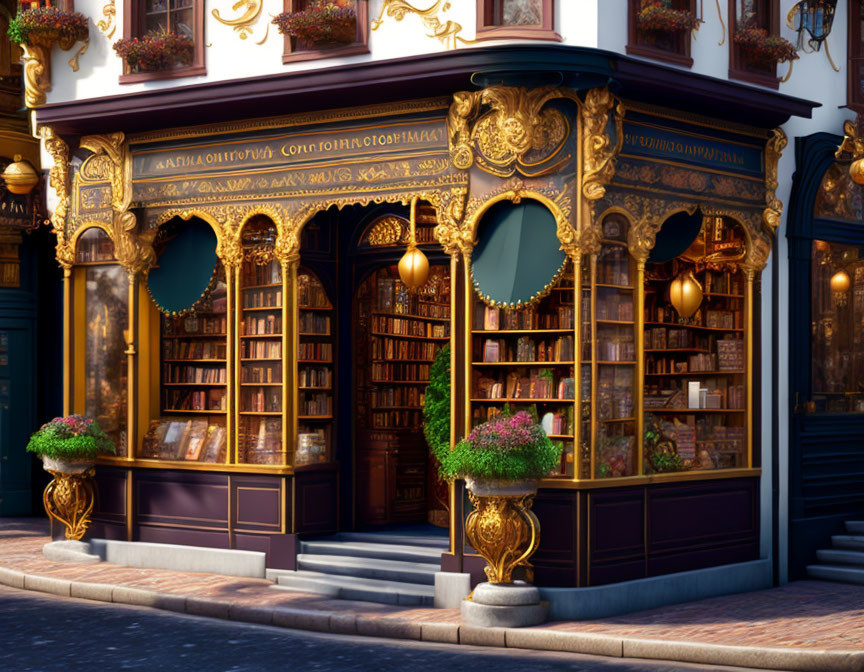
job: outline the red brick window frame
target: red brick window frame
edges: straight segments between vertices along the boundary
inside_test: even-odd
[[[123,38],[142,37],[148,32],[148,18],[151,26],[163,11],[170,31],[174,29],[174,22],[179,20],[179,12],[190,9],[183,18],[191,17],[194,45],[193,62],[189,65],[169,70],[153,72],[130,72],[129,67],[123,62],[123,73],[120,77],[120,84],[195,76],[206,74],[205,57],[205,0],[143,0],[124,0],[123,11]],[[153,10],[153,5],[162,6]]]
[[[626,53],[689,68],[694,63],[691,54],[691,31],[680,31],[672,33],[639,29],[637,18],[642,8],[642,0],[628,0],[628,43],[626,47]],[[696,15],[696,0],[672,0],[672,9],[687,10]]]
[[[734,38],[742,17],[746,11],[757,27],[766,29],[770,35],[779,35],[780,25],[780,15],[779,0],[728,0],[728,17],[730,37],[729,41],[730,57],[729,78],[778,89],[777,64],[762,65],[749,56],[747,52],[735,43]]]
[[[355,41],[349,44],[323,48],[305,45],[302,40],[285,36],[284,40],[283,63],[288,63],[326,58],[339,57],[369,53],[368,42],[369,23],[368,18],[368,0],[355,0],[355,6],[357,29]],[[283,8],[284,12],[294,12],[304,10],[307,0],[284,0]]]
[[[864,112],[864,24],[864,9],[862,9],[862,3],[853,1],[848,4],[848,65],[847,98],[847,106],[857,112]]]
[[[562,41],[561,36],[555,32],[554,24],[555,0],[537,0],[541,14],[540,23],[528,25],[504,25],[504,12],[506,0],[477,0],[477,19],[476,40],[506,39],[530,39],[554,41]]]

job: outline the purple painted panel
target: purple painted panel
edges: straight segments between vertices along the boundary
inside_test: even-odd
[[[95,483],[96,487],[96,497],[94,509],[94,517],[118,522],[121,518],[125,522],[126,510],[126,470],[99,466],[96,471]]]
[[[225,549],[229,548],[229,538],[227,532],[197,530],[162,527],[147,525],[138,525],[135,537],[137,541],[221,548]]]
[[[105,539],[125,541],[127,540],[125,524],[120,525],[94,520],[90,525],[85,536],[86,539]]]
[[[535,569],[535,584],[542,586],[577,586],[578,523],[577,514],[577,500],[579,493],[575,491],[545,491],[541,490],[535,499],[533,509],[541,525],[540,546],[531,561]]]
[[[337,530],[337,506],[338,496],[337,489],[338,477],[336,468],[296,472],[294,478],[296,513],[295,511],[295,533],[330,532]]]
[[[135,489],[136,521],[159,522],[193,525],[215,525],[227,527],[228,501],[228,476],[223,474],[205,474],[193,472],[155,472],[145,473],[138,471],[136,475]]]
[[[647,576],[655,576],[677,572],[699,569],[727,564],[750,561],[758,558],[758,539],[738,544],[726,544],[716,547],[669,554],[650,554],[647,563]]]
[[[234,492],[236,500],[235,519],[236,528],[251,527],[271,527],[276,531],[280,530],[281,520],[280,504],[281,498],[281,491],[278,485],[275,489],[258,486],[249,486],[243,484],[235,486]]]
[[[618,556],[644,552],[644,496],[642,488],[636,489],[631,488],[627,490],[595,492],[589,493],[590,529],[590,546],[592,559],[598,555]]]
[[[589,585],[595,586],[631,580],[640,579],[645,577],[645,563],[643,558],[608,564],[591,563]]]

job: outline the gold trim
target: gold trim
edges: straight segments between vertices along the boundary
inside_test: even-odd
[[[309,112],[269,117],[263,117],[246,121],[192,126],[133,134],[129,136],[130,144],[140,144],[160,141],[183,140],[198,137],[243,132],[250,132],[287,127],[340,122],[379,117],[397,116],[441,110],[446,110],[450,100],[441,96],[405,102],[400,102],[357,107],[345,107],[327,111]]]
[[[742,468],[738,469],[713,470],[657,474],[626,477],[584,480],[576,482],[568,479],[552,478],[543,479],[540,484],[540,489],[554,489],[589,490],[609,488],[619,488],[631,486],[664,483],[728,479],[746,477],[760,477],[762,472],[761,468]]]
[[[276,475],[288,475],[293,474],[293,467],[278,467],[263,465],[187,462],[140,458],[129,460],[122,458],[101,457],[97,459],[97,464],[109,466],[123,466],[133,468],[164,469],[234,473],[267,474]]]
[[[755,182],[760,184],[764,181],[762,177],[748,175],[715,169],[699,167],[666,159],[649,158],[642,156],[620,153],[620,158],[630,159],[652,164],[667,165],[683,169],[702,173],[702,172]],[[629,188],[632,184],[619,182],[618,185],[623,188]],[[702,192],[699,197],[704,196],[713,198],[710,192]]]
[[[371,21],[371,30],[376,32],[383,22],[385,11],[387,16],[394,17],[397,22],[401,22],[406,15],[411,14],[418,16],[425,30],[428,38],[438,39],[447,49],[456,49],[459,44],[474,44],[477,40],[467,40],[459,36],[463,28],[461,24],[448,19],[443,22],[438,18],[438,14],[451,8],[450,0],[436,0],[432,5],[425,9],[419,9],[410,4],[405,0],[383,0],[378,18]]]
[[[663,118],[678,122],[683,122],[708,128],[750,136],[763,139],[767,136],[764,129],[734,122],[725,122],[718,124],[716,119],[692,113],[673,110],[660,106],[626,100],[624,104],[624,108],[659,118]]]
[[[215,8],[211,11],[211,15],[222,24],[233,28],[241,40],[245,40],[252,34],[254,24],[256,24],[263,8],[263,0],[240,0],[232,5],[231,9],[235,11],[242,11],[240,15],[232,19],[224,18],[220,15],[219,9]],[[269,34],[269,23],[263,41],[255,43],[257,44],[263,44]]]
[[[127,541],[134,541],[134,508],[133,499],[134,495],[133,480],[133,472],[127,469],[126,474],[125,490],[126,494],[125,509],[126,507],[126,527]]]
[[[636,302],[635,336],[636,340],[636,363],[634,375],[636,415],[636,443],[637,461],[636,473],[640,475],[644,474],[644,362],[645,358],[644,347],[644,303],[645,295],[644,288],[645,260],[639,259],[636,263],[636,285],[634,293]]]

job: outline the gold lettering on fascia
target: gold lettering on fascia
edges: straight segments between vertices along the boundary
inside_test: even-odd
[[[746,161],[741,154],[691,142],[676,141],[638,134],[625,133],[625,145],[636,147],[648,151],[671,154],[675,154],[682,157],[691,157],[734,166],[746,166]]]
[[[284,143],[279,149],[279,154],[286,158],[331,158],[334,153],[343,154],[353,152],[372,151],[383,148],[394,148],[402,146],[424,146],[437,143],[442,143],[445,139],[443,127],[429,129],[409,129],[363,135],[352,137],[324,137],[319,139]],[[229,150],[214,150],[198,154],[180,153],[155,161],[154,170],[161,171],[172,169],[209,168],[273,160],[276,155],[273,148],[268,146]]]

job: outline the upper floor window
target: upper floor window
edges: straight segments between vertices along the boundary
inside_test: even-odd
[[[166,33],[182,36],[191,40],[194,46],[191,62],[171,67],[150,69],[144,68],[133,69],[126,63],[120,79],[121,83],[201,75],[206,73],[204,54],[205,41],[204,28],[204,0],[124,0],[124,38],[143,38],[149,35],[158,35]]]
[[[848,68],[847,101],[849,107],[859,110],[864,110],[864,13],[861,2],[849,2],[848,55]]]
[[[561,38],[554,30],[554,0],[479,0],[477,4],[477,40],[514,38],[555,40],[560,42]]]
[[[668,62],[690,68],[693,62],[690,54],[691,30],[697,26],[696,13],[696,0],[629,0],[628,41],[626,53]]]
[[[284,41],[283,63],[290,62],[368,53],[368,0],[284,0],[284,14],[277,17],[281,31],[287,26],[293,36],[286,34]],[[334,2],[340,11],[333,13],[332,8]]]
[[[729,0],[730,46],[730,64],[729,77],[775,88],[779,86],[777,75],[777,61],[744,44],[741,39],[745,34],[775,36],[779,34],[779,0]]]

